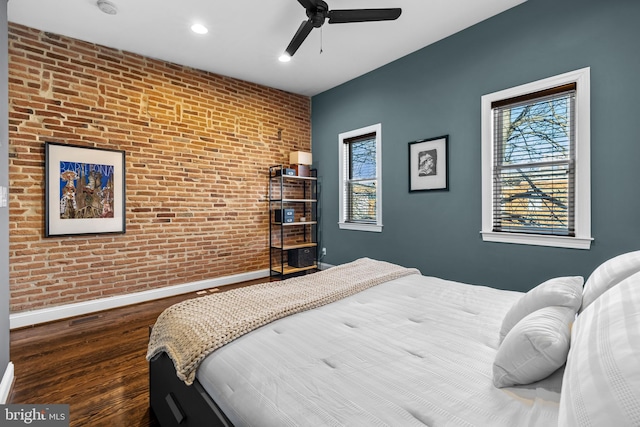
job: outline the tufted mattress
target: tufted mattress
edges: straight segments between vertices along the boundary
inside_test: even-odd
[[[204,360],[197,371],[198,380],[235,426],[454,426],[542,426],[557,425],[562,372],[557,372],[543,381],[527,386],[498,389],[492,385],[492,365],[499,343],[499,331],[504,314],[522,294],[417,275],[411,275],[384,283],[323,307],[300,313],[272,322],[215,351]]]

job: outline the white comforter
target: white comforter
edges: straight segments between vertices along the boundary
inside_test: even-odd
[[[197,377],[235,426],[350,426],[549,426],[557,424],[561,371],[532,386],[497,389],[492,385],[492,364],[498,345],[498,333],[504,314],[521,293],[463,284],[424,276],[412,275],[385,283],[323,307],[284,318],[264,326],[215,351],[202,362]]]

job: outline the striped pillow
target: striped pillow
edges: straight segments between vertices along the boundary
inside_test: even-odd
[[[497,388],[528,384],[544,379],[565,364],[570,345],[570,329],[575,317],[576,309],[568,307],[548,306],[528,315],[516,324],[505,337],[496,354],[493,366],[493,383]]]
[[[582,286],[584,281],[583,277],[577,276],[572,277],[558,277],[550,279],[538,285],[529,291],[514,303],[503,319],[499,333],[501,343],[513,327],[521,320],[528,315],[542,308],[550,306],[559,306],[571,308],[576,313],[582,302],[582,294],[583,290]]]
[[[572,329],[571,346],[562,384],[559,414],[559,426],[640,426],[640,273],[636,273],[605,292],[579,315]]]
[[[640,271],[640,251],[634,251],[617,256],[606,261],[596,268],[590,276],[585,284],[581,311],[587,307],[602,294],[612,287],[626,278]]]

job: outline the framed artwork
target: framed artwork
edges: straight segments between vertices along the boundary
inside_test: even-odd
[[[119,150],[101,149],[48,142],[45,145],[45,237],[110,233],[125,233],[125,152]]]
[[[436,190],[448,190],[448,135],[438,137],[420,140],[409,143],[409,192]]]

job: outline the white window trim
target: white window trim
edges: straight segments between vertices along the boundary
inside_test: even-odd
[[[586,67],[578,70],[485,95],[481,98],[482,144],[482,236],[484,241],[580,249],[589,249],[593,239],[591,234],[590,133],[590,68]],[[576,115],[575,133],[576,141],[575,152],[576,160],[575,183],[575,237],[535,235],[520,233],[492,232],[493,222],[493,184],[493,130],[491,104],[496,101],[534,92],[574,82],[576,83]]]
[[[376,124],[339,134],[338,142],[339,162],[339,220],[338,224],[340,229],[373,232],[382,232],[383,225],[382,222],[382,166],[381,148],[382,142],[381,123]],[[376,224],[365,224],[346,222],[345,197],[345,192],[344,187],[346,178],[344,169],[345,159],[344,140],[368,134],[371,133],[376,133],[376,176],[377,180],[376,191]]]

